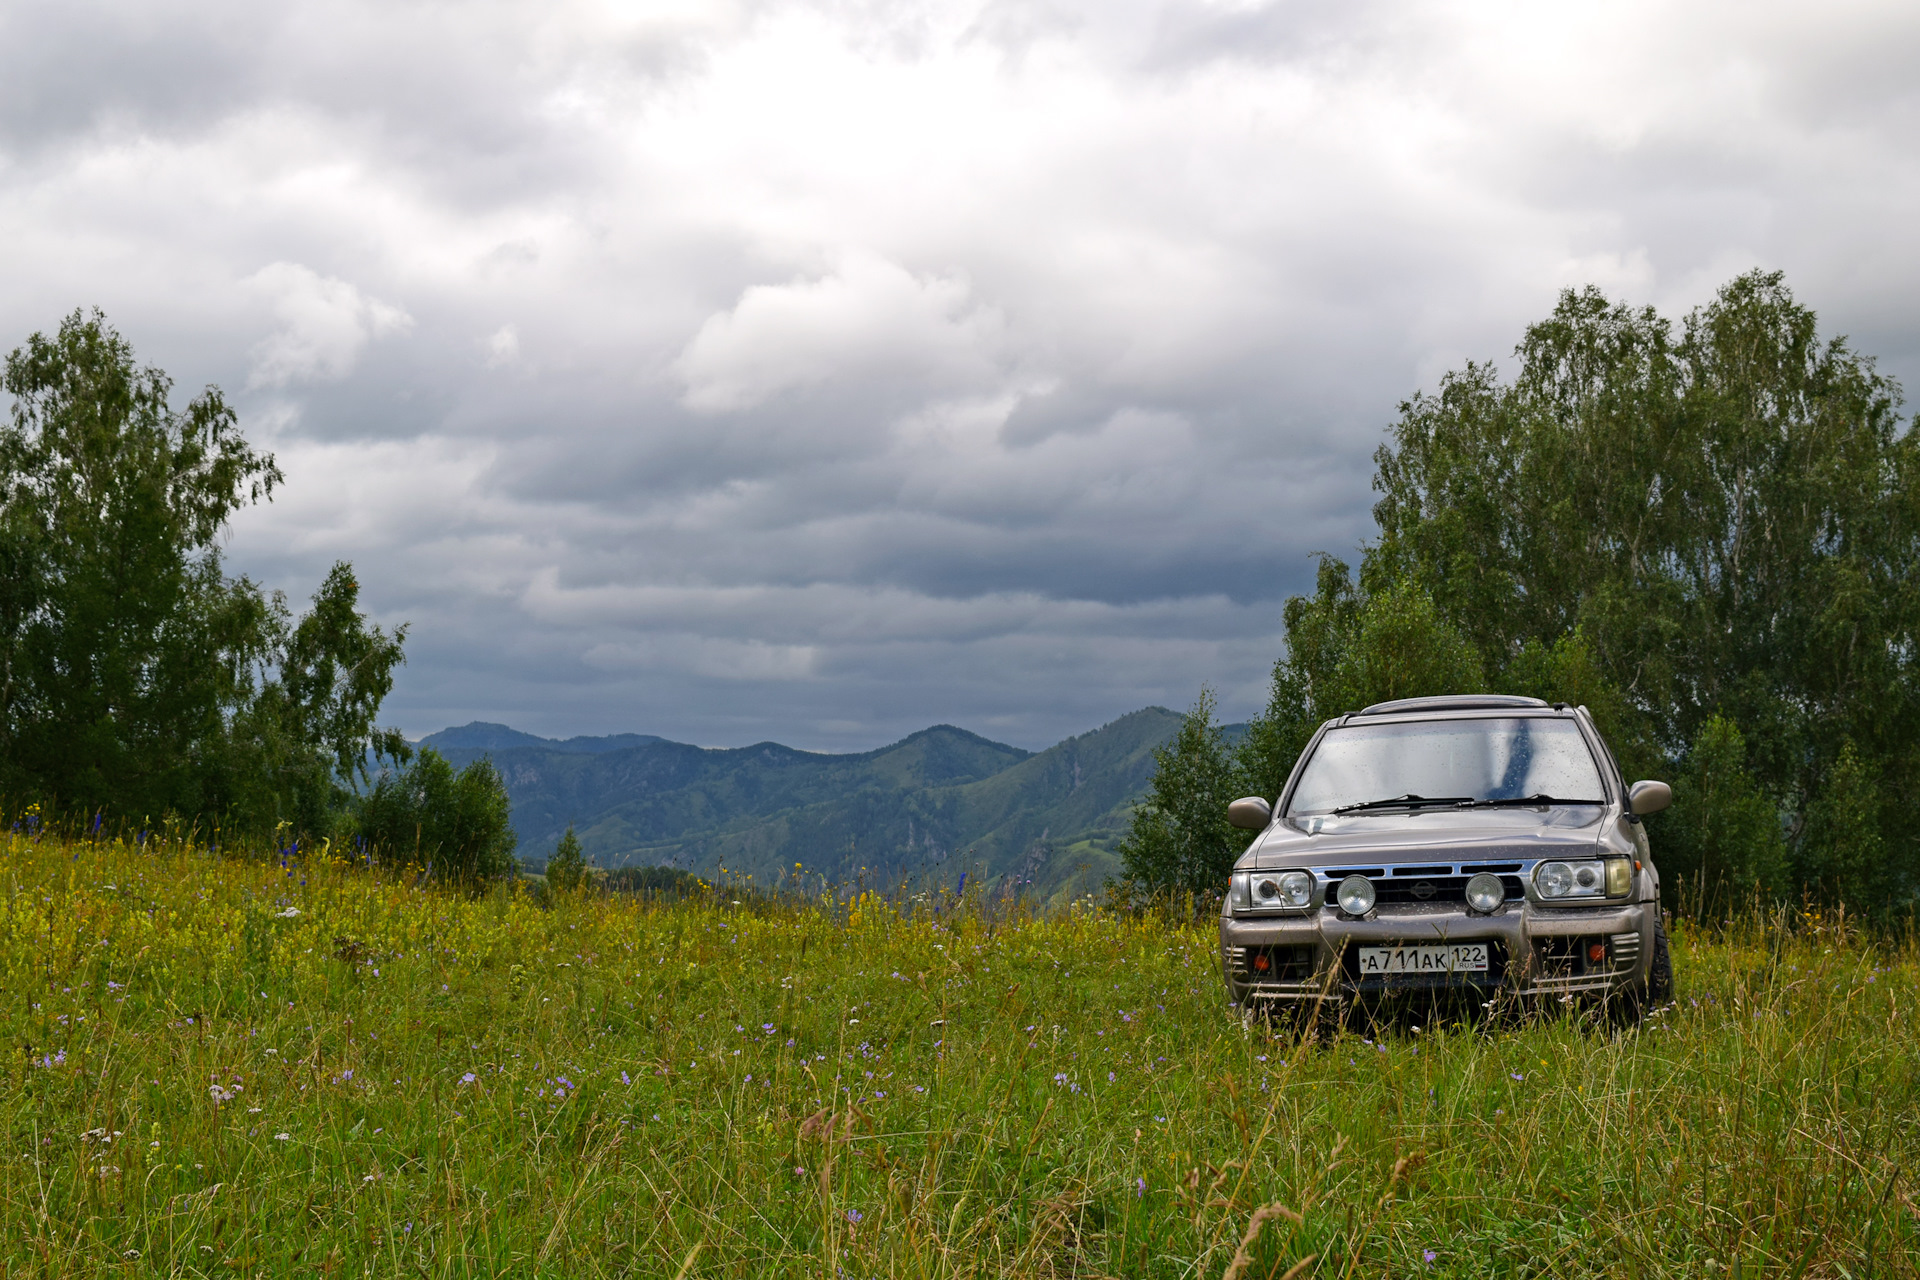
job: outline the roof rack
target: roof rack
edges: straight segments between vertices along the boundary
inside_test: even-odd
[[[1357,715],[1380,715],[1416,712],[1485,709],[1546,708],[1550,705],[1541,699],[1512,695],[1476,694],[1472,695],[1440,695],[1392,700],[1371,705],[1361,710]]]

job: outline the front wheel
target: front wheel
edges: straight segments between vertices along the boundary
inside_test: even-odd
[[[1648,1004],[1656,1007],[1672,1002],[1674,990],[1673,972],[1669,946],[1664,927],[1664,921],[1659,921],[1656,926],[1652,963],[1645,990],[1645,999]]]
[[[1630,1025],[1640,1023],[1654,1010],[1671,1002],[1673,998],[1674,984],[1670,951],[1663,921],[1659,921],[1656,925],[1652,958],[1648,975],[1644,983],[1627,997],[1621,1010]]]

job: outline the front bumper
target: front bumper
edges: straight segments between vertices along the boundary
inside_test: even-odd
[[[1641,988],[1650,972],[1659,909],[1652,902],[1586,907],[1547,907],[1512,900],[1493,915],[1475,915],[1456,905],[1380,906],[1370,918],[1355,919],[1328,907],[1299,916],[1221,917],[1221,959],[1230,997],[1238,1004],[1353,1000],[1402,992],[1458,990],[1529,997],[1602,997]],[[1361,977],[1357,961],[1358,947],[1437,943],[1486,943],[1490,951],[1488,972],[1467,974],[1414,974]],[[1588,948],[1598,942],[1605,954],[1597,963],[1588,959]]]

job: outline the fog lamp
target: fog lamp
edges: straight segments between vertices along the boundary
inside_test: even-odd
[[[1587,946],[1587,956],[1589,963],[1598,964],[1604,961],[1606,954],[1606,948],[1604,942],[1594,941]]]
[[[1337,899],[1342,910],[1352,916],[1364,916],[1373,910],[1376,902],[1375,888],[1365,876],[1353,875],[1344,879],[1338,886]]]
[[[1505,886],[1498,876],[1484,872],[1475,875],[1466,883],[1465,894],[1468,903],[1474,910],[1489,914],[1505,901]]]

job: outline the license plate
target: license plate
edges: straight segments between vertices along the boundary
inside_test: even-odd
[[[1359,949],[1359,971],[1362,976],[1416,973],[1485,973],[1488,968],[1488,952],[1486,944],[1427,945],[1392,947],[1371,947]]]

